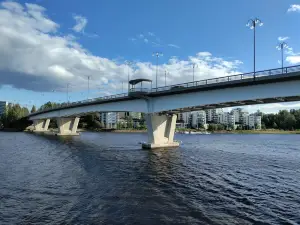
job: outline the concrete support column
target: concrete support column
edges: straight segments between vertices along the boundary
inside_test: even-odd
[[[146,117],[147,126],[148,134],[148,143],[144,143],[141,147],[149,149],[157,148],[174,147],[178,147],[179,143],[178,142],[174,142],[174,134],[175,132],[177,115],[163,115],[147,114]]]
[[[72,118],[57,118],[57,122],[58,128],[59,131],[57,135],[80,135],[77,133],[77,129],[80,118],[78,117],[74,117]]]
[[[34,131],[37,132],[42,132],[47,131],[49,126],[50,120],[51,119],[41,119],[39,120],[34,120]]]

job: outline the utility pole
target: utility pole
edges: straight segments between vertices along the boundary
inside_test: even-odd
[[[254,60],[253,60],[254,62],[254,71],[253,69],[254,75],[254,81],[256,77],[256,26],[259,25],[257,26],[262,26],[263,24],[261,20],[257,18],[253,19],[250,19],[247,24],[246,26],[250,27],[250,29],[253,29],[254,33],[254,56],[253,54]]]
[[[152,54],[152,56],[156,56],[156,90],[157,92],[158,84],[158,58],[164,55],[160,52],[156,52]]]

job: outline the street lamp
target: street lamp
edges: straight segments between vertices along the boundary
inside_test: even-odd
[[[156,56],[156,90],[157,92],[158,82],[158,58],[164,55],[160,52],[156,52],[152,54],[152,56]]]
[[[89,99],[90,87],[89,83],[90,79],[91,76],[89,75],[87,76],[88,80],[88,94],[87,99]]]
[[[198,68],[198,65],[195,63],[192,64],[193,70],[193,83],[195,79],[194,78],[194,73],[195,67]]]
[[[256,76],[255,77],[256,69],[256,26],[262,26],[263,24],[261,20],[257,18],[254,19],[250,19],[247,24],[246,26],[250,27],[250,29],[253,29],[254,33],[254,72],[253,70],[254,74],[254,80]]]
[[[129,82],[130,78],[129,70],[131,65],[134,64],[130,61],[126,60],[125,63],[127,65],[128,69],[128,94],[129,92],[130,86]]]
[[[275,47],[279,50],[281,50],[281,58],[282,72],[283,74],[284,66],[284,48],[287,48],[288,47],[287,43],[283,42],[280,43]]]
[[[165,86],[167,86],[166,83],[166,79],[168,73],[169,75],[169,73],[166,69],[165,72]]]
[[[70,83],[67,83],[67,103],[69,103],[69,89]]]

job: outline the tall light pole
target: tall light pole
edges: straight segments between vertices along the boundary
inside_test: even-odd
[[[89,83],[90,79],[91,76],[89,75],[87,76],[88,80],[88,94],[87,99],[89,99],[90,87]]]
[[[168,72],[169,71],[165,70],[165,86],[167,86],[166,83],[166,79]]]
[[[67,83],[67,103],[69,103],[69,87],[70,83]]]
[[[250,27],[250,29],[253,29],[254,33],[254,71],[253,69],[254,75],[254,79],[256,78],[256,74],[255,76],[256,70],[256,26],[262,26],[263,24],[261,20],[257,18],[253,19],[250,19],[247,24],[246,26]]]
[[[193,70],[193,83],[195,81],[194,77],[194,73],[195,67],[197,67],[199,66],[195,63],[192,64]]]
[[[152,54],[152,56],[156,56],[156,90],[157,92],[158,82],[158,58],[164,55],[160,52],[156,52]]]
[[[129,74],[130,70],[129,72],[130,68],[131,64],[132,66],[132,62],[127,60],[128,61],[125,61],[126,64],[128,68],[128,92],[129,94],[130,84],[129,85],[130,78],[130,72]]]
[[[124,82],[122,80],[122,95],[123,93],[123,86]]]
[[[281,58],[282,72],[283,74],[284,66],[284,48],[287,48],[288,47],[287,43],[283,42],[280,43],[275,47],[279,50],[281,50]]]

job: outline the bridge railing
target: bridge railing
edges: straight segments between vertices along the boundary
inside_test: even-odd
[[[50,110],[58,109],[73,106],[80,105],[85,103],[101,101],[102,100],[107,100],[111,99],[122,98],[128,96],[128,94],[126,93],[121,93],[123,94],[119,94],[107,96],[99,97],[85,100],[73,102],[64,103],[58,106],[56,106],[49,108],[38,110],[37,109],[36,113],[41,112],[46,112]]]
[[[160,87],[156,88],[152,88],[150,92],[158,92],[178,89],[185,88],[197,87],[207,85],[222,83],[233,81],[242,80],[248,79],[253,80],[256,78],[267,76],[283,74],[300,71],[300,65],[297,66],[287,67],[260,71],[240,74],[221,77],[212,78],[208,79],[191,82],[183,83],[179,84]]]
[[[153,92],[160,92],[172,90],[176,90],[184,88],[189,88],[215,84],[228,82],[248,79],[249,80],[253,80],[260,77],[284,74],[300,71],[300,65],[288,67],[272,69],[262,71],[258,71],[254,73],[246,73],[240,74],[221,77],[212,78],[208,79],[185,83],[154,88],[150,89],[142,88],[135,88],[130,90],[130,92],[141,91],[150,93]],[[64,104],[59,106],[36,111],[37,112],[45,112],[49,110],[57,109],[67,107],[79,105],[90,102],[97,102],[97,101],[113,99],[127,97],[129,93],[123,93],[121,94],[113,95],[100,97],[69,103]]]

